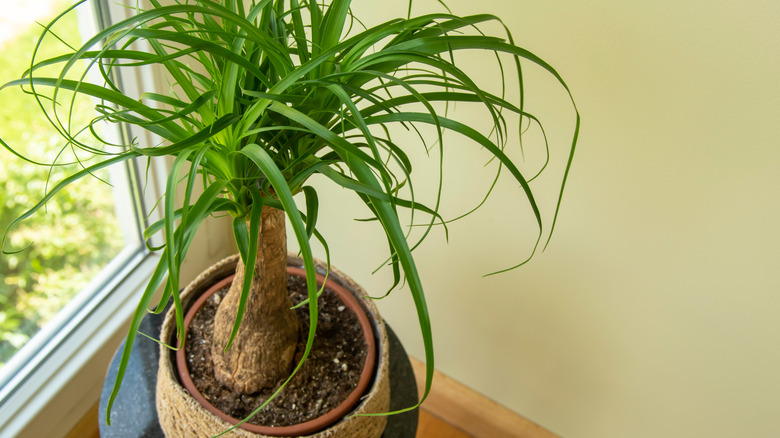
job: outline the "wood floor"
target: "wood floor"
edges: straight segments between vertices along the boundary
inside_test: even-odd
[[[416,438],[469,438],[473,436],[462,431],[462,430],[424,409],[420,410],[418,429]]]
[[[436,372],[431,392],[420,410],[417,438],[556,438],[556,435],[441,373]],[[98,423],[98,405],[97,402],[87,415],[67,434],[66,438],[99,438]],[[415,359],[411,358],[418,384],[418,388],[422,388],[425,371],[424,365]]]
[[[431,392],[422,406],[417,438],[457,438],[464,437],[487,438],[557,438],[558,436],[514,412],[442,373],[435,371]],[[425,365],[419,361],[410,357],[419,389],[424,388]]]
[[[76,425],[66,436],[66,438],[100,438],[98,422],[98,416],[99,400],[90,410]]]

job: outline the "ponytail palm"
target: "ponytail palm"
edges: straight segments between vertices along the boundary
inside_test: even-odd
[[[427,206],[415,200],[410,146],[394,141],[395,125],[405,130],[433,132],[433,144],[443,152],[452,141],[467,141],[487,151],[512,177],[535,216],[539,241],[553,229],[547,230],[528,179],[504,151],[509,136],[527,122],[539,124],[524,108],[521,63],[532,63],[551,74],[569,94],[568,87],[551,65],[515,44],[507,29],[497,36],[485,35],[480,27],[505,28],[499,18],[491,15],[458,16],[442,13],[394,19],[366,29],[351,13],[349,0],[332,0],[324,4],[307,0],[178,0],[174,3],[150,0],[151,7],[98,33],[81,47],[53,59],[35,60],[23,77],[4,86],[21,86],[39,101],[43,111],[72,147],[98,156],[81,170],[52,188],[42,201],[14,222],[30,216],[63,187],[104,167],[134,159],[167,156],[174,158],[161,206],[164,218],[144,231],[147,238],[161,232],[165,239],[161,258],[134,314],[112,400],[117,392],[141,318],[154,304],[159,312],[172,296],[180,335],[183,329],[181,303],[178,295],[180,266],[202,221],[211,214],[231,214],[241,262],[228,305],[221,306],[217,332],[223,341],[215,353],[224,362],[224,382],[248,393],[297,371],[287,335],[268,366],[263,361],[255,384],[229,381],[244,368],[230,354],[266,340],[243,342],[269,323],[287,333],[297,333],[297,321],[290,321],[284,285],[273,279],[283,275],[285,229],[281,214],[289,219],[306,269],[311,322],[302,363],[309,351],[316,328],[318,291],[310,240],[315,237],[328,247],[317,228],[318,192],[307,181],[317,174],[357,195],[384,230],[395,287],[404,279],[414,300],[427,358],[427,395],[433,373],[433,341],[423,288],[411,251],[420,241],[409,243],[400,216],[409,211],[425,217],[423,239],[434,226],[446,226],[439,213],[440,185],[434,202]],[[103,122],[137,125],[165,140],[157,145],[129,143],[118,153],[83,143],[83,133]],[[519,86],[520,97],[513,101],[478,84],[456,61],[463,51],[493,52],[503,80]],[[113,68],[130,69],[155,65],[165,71],[172,91],[169,95],[146,93],[139,101],[124,95],[112,75]],[[71,99],[79,95],[98,99],[98,115],[88,127],[70,126],[68,114]],[[452,103],[477,104],[491,122],[491,130],[484,134],[451,114]],[[89,83],[75,70],[85,63],[102,75],[102,84]],[[562,192],[577,139],[579,114],[560,187]],[[257,316],[260,302],[276,302],[274,316]],[[302,192],[306,211],[300,211],[292,197]],[[184,187],[184,201],[178,205],[173,196],[180,185]],[[158,303],[151,302],[155,290],[164,284],[164,294]],[[448,130],[462,137],[444,142]],[[59,73],[46,75],[55,66]]]

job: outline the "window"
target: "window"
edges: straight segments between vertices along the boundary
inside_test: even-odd
[[[81,302],[100,271],[126,247],[137,246],[137,226],[132,223],[121,223],[115,207],[128,205],[125,182],[129,175],[115,171],[96,176],[112,181],[117,190],[95,178],[83,180],[49,202],[45,213],[36,214],[11,230],[6,244],[12,248],[21,248],[29,242],[35,243],[27,250],[0,258],[0,274],[4,280],[0,284],[0,383],[14,367],[9,361],[18,353],[23,358],[29,352],[32,338],[45,326],[56,327],[58,316],[67,304]],[[24,95],[19,88],[4,90],[0,107],[2,138],[17,151],[38,161],[49,162],[62,147],[62,138],[42,116],[35,100]],[[52,0],[40,2],[13,2],[11,13],[2,18],[5,31],[0,37],[0,84],[15,79],[29,66],[30,54],[41,28],[34,21],[48,22],[64,4]],[[4,149],[0,165],[0,184],[4,189],[0,197],[0,226],[4,231],[9,223],[39,200],[47,188],[46,180],[57,182],[78,168],[76,164],[49,169],[17,159]],[[76,15],[71,15],[56,31],[66,41],[78,40],[79,29]],[[75,113],[85,119],[76,121],[80,124],[89,120],[91,110],[89,101],[80,101]],[[53,40],[44,46],[46,54],[61,45]],[[72,161],[66,149],[59,162]]]
[[[0,437],[62,437],[82,418],[99,399],[106,370],[114,353],[126,334],[126,329],[139,297],[159,260],[159,255],[145,250],[139,230],[160,218],[154,208],[166,183],[168,162],[162,159],[132,164],[127,168],[112,167],[112,173],[100,176],[111,182],[112,190],[105,191],[106,201],[100,215],[113,214],[116,218],[113,228],[121,233],[121,239],[97,250],[99,262],[84,275],[84,285],[74,289],[73,297],[68,296],[64,305],[37,334],[14,339],[12,334],[5,336],[17,351],[0,370]],[[192,278],[215,261],[235,252],[229,218],[207,219],[193,243],[183,266],[182,279]],[[134,13],[139,0],[85,0],[78,8],[78,23],[71,28],[82,28],[87,35],[94,34],[87,27],[121,21]],[[124,95],[139,98],[143,92],[168,93],[169,88],[161,73],[147,69],[119,72]],[[0,41],[25,30],[9,23],[21,21],[12,13],[18,9],[44,10],[51,0],[4,0],[0,24]],[[6,125],[17,122],[23,135],[32,135],[31,122],[22,120],[26,111],[20,109],[0,120],[0,135],[5,140]],[[159,144],[160,140],[145,132],[103,133],[143,145]],[[20,162],[0,147],[0,174],[9,166],[21,166]],[[28,60],[28,55],[12,55],[10,51],[26,41],[0,48],[0,63],[16,57]],[[0,90],[0,107],[17,103],[17,97],[8,97],[10,89]],[[36,231],[23,240],[41,243]],[[7,203],[6,191],[0,186],[0,204]],[[21,203],[28,206],[42,193],[40,193]],[[40,120],[39,109],[32,109],[33,119]],[[53,0],[65,5],[77,0]],[[62,270],[51,274],[69,278]],[[8,274],[0,272],[0,282],[4,282]],[[46,22],[45,16],[35,16],[35,20]],[[49,11],[59,11],[63,6],[53,6]],[[13,79],[22,72],[10,71]],[[37,262],[42,266],[50,266],[49,262]],[[161,241],[153,240],[152,245],[161,245]],[[56,221],[63,216],[52,215]],[[41,300],[48,307],[48,299]],[[101,189],[108,187],[98,182]],[[4,212],[0,221],[7,219]]]
[[[86,179],[47,204],[48,212],[41,211],[14,229],[5,247],[18,249],[31,242],[35,245],[20,254],[0,257],[0,431],[14,436],[24,430],[37,412],[53,405],[66,394],[71,405],[60,403],[59,411],[47,412],[48,428],[62,426],[57,416],[67,419],[82,398],[88,409],[94,402],[95,386],[102,383],[105,367],[91,370],[88,364],[97,358],[111,353],[122,336],[124,325],[135,306],[131,296],[143,286],[156,261],[144,248],[141,233],[145,205],[152,205],[155,198],[153,187],[141,194],[139,171],[131,165],[124,168],[114,167],[108,172]],[[62,0],[13,0],[4,4],[4,12],[0,17],[0,84],[15,79],[29,66],[30,55],[42,28],[34,22],[47,23],[70,3]],[[0,137],[8,144],[28,156],[47,161],[62,148],[62,140],[42,117],[36,101],[15,88],[0,91]],[[11,221],[40,199],[45,190],[49,169],[22,162],[0,147],[0,228],[4,231]],[[55,29],[57,35],[72,43],[78,43],[80,33],[89,35],[100,21],[106,22],[110,14],[128,13],[113,2],[90,1],[83,4]],[[50,181],[55,184],[79,164],[51,169]],[[93,102],[80,102],[76,114],[91,119]],[[51,53],[64,47],[54,39],[43,50]],[[119,139],[136,133],[104,132],[105,137]],[[140,78],[121,78],[131,90],[137,87]],[[68,161],[67,150],[60,162]],[[52,436],[36,432],[30,436]]]

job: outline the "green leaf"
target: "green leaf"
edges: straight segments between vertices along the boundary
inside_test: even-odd
[[[130,325],[122,353],[113,387],[107,403],[106,412],[106,424],[111,426],[111,410],[122,384],[124,376],[126,372],[134,342],[142,320],[147,313],[146,311],[157,288],[162,282],[168,269],[168,265],[167,248],[162,255],[142,295],[138,305],[131,319]]]
[[[156,156],[175,155],[192,146],[201,144],[215,135],[233,125],[236,121],[241,119],[239,115],[230,114],[220,118],[211,125],[208,126],[196,133],[168,146],[162,146],[146,148],[134,148],[133,150],[141,155],[148,156]]]
[[[306,186],[302,189],[305,195],[306,211],[306,232],[310,239],[315,229],[318,215],[318,205],[319,205],[317,193],[315,189],[309,186]]]
[[[254,274],[254,268],[257,257],[258,249],[258,245],[262,219],[263,199],[262,195],[256,187],[252,186],[250,190],[252,201],[250,216],[249,234],[240,236],[236,232],[236,239],[245,242],[241,247],[241,252],[242,260],[246,268],[242,286],[242,290],[235,321],[228,341],[224,349],[226,350],[231,346],[234,339],[238,332],[245,310]],[[238,217],[234,219],[234,231],[236,228],[236,220],[241,222],[240,232],[245,234],[247,230],[245,217]]]
[[[235,217],[233,220],[233,230],[235,239],[242,261],[246,262],[249,255],[249,234],[245,217]]]
[[[233,213],[237,210],[235,203],[227,199],[219,198],[228,183],[225,181],[217,181],[204,190],[198,199],[192,206],[188,215],[180,224],[175,233],[177,240],[181,234],[181,246],[179,250],[181,255],[182,260],[188,252],[188,250],[202,222],[211,214],[218,211],[227,211]],[[154,313],[160,313],[164,309],[172,294],[179,292],[166,287]],[[144,236],[151,236],[154,232],[153,227],[158,228],[162,227],[164,219],[146,229]]]
[[[110,102],[120,107],[128,108],[149,120],[161,120],[165,118],[161,113],[128,97],[121,93],[102,87],[92,84],[70,80],[60,80],[53,78],[36,77],[28,79],[21,79],[9,82],[4,85],[0,89],[12,86],[21,86],[33,84],[39,86],[49,86],[78,92],[105,101]],[[152,132],[172,141],[179,139],[186,136],[186,131],[171,121],[157,125],[151,125],[147,128]]]
[[[177,333],[180,340],[180,347],[184,344],[185,333],[182,304],[178,293],[179,287],[179,275],[182,257],[174,231],[175,203],[176,188],[179,177],[179,173],[191,151],[186,151],[177,157],[172,166],[168,176],[165,194],[164,209],[164,214],[163,218],[166,244],[166,250],[168,269],[168,280],[166,284],[167,294],[172,294],[174,299],[174,305],[176,317]]]
[[[427,368],[426,373],[426,384],[420,403],[425,400],[429,392],[433,374],[434,360],[432,335],[429,315],[421,282],[398,218],[390,202],[386,199],[369,197],[366,203],[375,211],[406,275],[415,305],[422,334],[425,351]],[[353,172],[359,181],[374,190],[381,192],[383,188],[376,179],[367,163],[353,153],[354,147],[340,137],[310,118],[292,109],[282,106],[273,108],[309,129],[333,147]],[[266,167],[272,164],[269,156],[265,153]],[[404,412],[415,408],[419,405],[396,411],[394,413]],[[264,152],[258,146],[252,149]],[[279,105],[275,103],[272,107]]]

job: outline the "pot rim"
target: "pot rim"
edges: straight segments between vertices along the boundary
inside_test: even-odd
[[[182,384],[194,399],[210,412],[230,424],[255,433],[274,436],[296,436],[314,433],[330,426],[337,422],[358,405],[362,397],[371,386],[376,361],[377,349],[373,326],[366,311],[351,291],[332,279],[328,279],[323,275],[317,272],[317,284],[322,287],[323,281],[328,288],[336,292],[344,305],[356,315],[361,326],[364,338],[367,344],[367,354],[357,387],[351,392],[343,402],[324,414],[309,421],[288,426],[271,427],[245,423],[238,424],[242,421],[234,418],[215,407],[205,398],[195,386],[191,378],[186,362],[184,344],[176,353],[176,367]],[[189,328],[191,321],[210,296],[233,281],[234,273],[217,282],[206,290],[188,309],[184,321],[185,331]],[[288,275],[306,276],[305,270],[295,266],[287,266]]]

